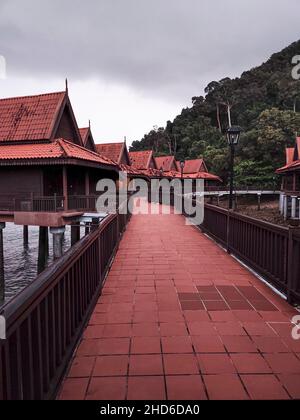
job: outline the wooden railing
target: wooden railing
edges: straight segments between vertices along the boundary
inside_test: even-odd
[[[16,297],[1,309],[0,314],[6,319],[7,335],[6,340],[0,340],[0,400],[33,400],[50,399],[55,396],[56,390],[91,313],[101,292],[102,286],[122,233],[130,216],[115,214],[107,217],[102,224],[79,242],[68,252],[45,271]]]
[[[205,204],[204,221],[200,228],[226,247],[227,250],[251,267],[282,292],[286,294],[290,303],[300,303],[300,230],[297,228],[289,228],[283,227],[259,220],[217,207]]]
[[[242,215],[213,205],[205,204],[204,213],[204,222],[198,227],[204,232],[225,247],[228,252],[234,255],[253,269],[275,287],[286,295],[289,302],[300,304],[300,229],[291,227],[283,227]],[[174,202],[174,198],[171,193],[171,206]],[[162,197],[160,193],[159,200],[162,204]],[[151,200],[150,194],[148,200]]]

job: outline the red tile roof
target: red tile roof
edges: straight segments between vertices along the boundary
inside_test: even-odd
[[[143,151],[131,152],[129,153],[132,164],[135,168],[140,169],[148,169],[152,158],[153,158],[153,151],[151,150],[146,150],[148,151]]]
[[[37,159],[62,159],[71,158],[93,162],[101,164],[112,165],[117,166],[114,162],[99,154],[88,150],[81,146],[79,146],[64,139],[57,139],[52,142],[33,144],[9,144],[0,146],[0,160],[21,160],[28,159],[32,160]]]
[[[293,162],[294,156],[294,148],[287,148],[286,151],[286,164],[288,165]]]
[[[120,163],[121,157],[122,159],[122,155],[124,144],[124,142],[117,142],[119,143],[114,143],[96,144],[96,148],[99,154],[103,155],[116,162]]]
[[[162,169],[164,170],[162,171],[171,171],[172,169],[172,165],[174,164],[176,168],[175,157],[173,156],[163,156],[161,157],[156,157],[155,159],[156,165],[159,170]]]
[[[206,171],[207,171],[207,169],[205,163],[203,159],[196,159],[192,160],[187,160],[185,161],[185,165],[183,173],[185,174],[189,174],[201,172],[203,170],[203,166]],[[178,170],[178,171],[182,170],[180,168],[180,162],[176,162]]]
[[[0,142],[11,141],[24,141],[29,140],[33,141],[42,140],[50,140],[56,119],[66,94],[66,92],[53,93],[38,95],[12,98],[0,99]]]
[[[222,182],[222,179],[215,175],[211,174],[207,172],[197,172],[199,173],[187,174],[183,174],[183,178],[186,179],[200,179],[216,181]],[[165,176],[170,177],[177,178],[181,178],[181,173],[177,171],[171,171],[164,173]]]
[[[85,145],[88,139],[89,131],[90,133],[90,128],[88,127],[84,128],[79,128],[79,131],[84,145]]]

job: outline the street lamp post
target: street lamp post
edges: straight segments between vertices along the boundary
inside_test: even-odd
[[[185,160],[181,160],[180,163],[181,173],[181,177],[182,193],[182,210],[184,213],[184,188],[183,179],[183,175],[185,164]]]
[[[227,131],[227,138],[230,149],[230,188],[229,205],[229,209],[232,210],[233,208],[233,200],[234,180],[234,166],[235,150],[235,146],[237,146],[239,141],[241,132],[241,128],[237,126],[231,126]]]

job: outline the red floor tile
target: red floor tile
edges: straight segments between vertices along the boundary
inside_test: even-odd
[[[290,351],[288,348],[279,337],[253,337],[253,339],[256,344],[256,345],[260,352],[265,353],[287,353]]]
[[[245,336],[246,334],[245,330],[244,330],[239,322],[235,321],[229,321],[227,322],[223,322],[215,323],[215,326],[217,330],[220,335],[231,336]]]
[[[238,376],[239,375],[224,374],[226,375],[205,375],[204,380],[208,394],[210,400],[245,400],[249,399],[249,398]]]
[[[193,353],[193,349],[190,337],[186,336],[182,336],[184,337],[162,337],[162,352],[166,354],[167,353],[174,354],[189,353]]]
[[[132,324],[132,337],[159,337],[160,335],[159,327],[158,323],[140,323],[136,324]]]
[[[69,378],[64,381],[59,397],[60,400],[84,400],[88,386],[89,379],[87,378]]]
[[[229,353],[257,353],[258,351],[257,347],[249,337],[243,336],[222,336],[221,339],[226,348]]]
[[[273,372],[276,373],[290,373],[299,374],[300,372],[300,360],[293,354],[266,354],[265,357]]]
[[[276,336],[276,334],[274,331],[267,323],[263,322],[244,322],[243,325],[244,328],[250,336],[260,336],[269,337]]]
[[[129,371],[129,375],[133,376],[142,375],[162,375],[163,373],[162,356],[157,354],[153,354],[151,355],[131,355],[130,358]]]
[[[205,308],[203,303],[199,300],[200,301],[181,301],[181,309],[184,311],[197,311],[204,310]]]
[[[284,386],[287,390],[292,399],[300,399],[300,374],[279,374],[278,377],[280,381]]]
[[[87,392],[86,399],[90,400],[105,401],[120,400],[124,400],[126,396],[126,384],[127,380],[126,377],[113,377],[109,378],[92,378]]]
[[[162,337],[182,336],[187,336],[188,334],[187,328],[185,323],[176,322],[178,323],[161,323],[160,326],[160,332]]]
[[[130,339],[126,338],[109,338],[105,339],[99,340],[99,352],[96,354],[103,355],[116,355],[129,354]]]
[[[225,302],[221,301],[206,301],[205,300],[204,305],[207,311],[216,311],[225,310],[223,311],[229,310],[229,306]]]
[[[128,371],[129,357],[127,356],[101,356],[97,357],[95,365],[93,372],[93,376],[120,376],[127,375]]]
[[[194,355],[184,354],[165,354],[163,357],[164,361],[165,373],[167,375],[180,375],[199,374],[199,370],[196,357]]]
[[[236,373],[234,366],[230,358],[227,354],[199,354],[197,355],[200,367],[201,374],[220,374],[218,375],[227,374],[232,374]]]
[[[156,337],[133,337],[131,341],[131,354],[159,354],[161,353],[161,349],[160,338]]]
[[[254,400],[283,400],[290,399],[288,395],[277,378],[273,375],[242,375],[242,380],[250,396]]]
[[[70,378],[82,378],[91,376],[92,372],[95,362],[96,358],[94,357],[75,357],[75,358],[72,363],[72,365],[68,374],[69,379]]]
[[[183,311],[166,311],[162,312],[159,312],[158,315],[159,321],[162,323],[169,323],[184,322],[184,318],[182,312]]]
[[[193,400],[191,401],[206,400],[207,398],[203,383],[199,375],[190,375],[188,376],[167,376],[166,379],[167,387],[168,399],[173,401],[178,400]]]
[[[193,336],[192,338],[192,342],[196,353],[225,353],[226,351],[223,345],[221,339],[217,336],[204,335],[200,336]]]
[[[131,401],[138,400],[147,400],[162,401],[166,399],[165,386],[164,380],[163,376],[156,376],[154,377],[148,376],[144,377],[128,377],[128,389],[127,400]]]
[[[217,331],[212,322],[203,322],[199,321],[201,322],[187,322],[187,324],[189,331],[190,335],[194,336],[199,335],[208,335],[212,336],[217,335]]]
[[[259,354],[231,354],[231,358],[237,370],[241,374],[263,374],[272,373],[271,369],[264,358]]]

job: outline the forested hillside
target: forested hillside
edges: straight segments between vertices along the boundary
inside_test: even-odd
[[[173,122],[168,121],[165,128],[155,128],[140,141],[134,141],[131,150],[143,150],[152,148],[156,154],[174,154],[179,158],[193,158],[204,157],[210,170],[219,175],[226,181],[228,170],[228,149],[225,134],[230,122],[234,125],[239,125],[243,128],[240,144],[237,150],[236,167],[237,182],[241,184],[266,184],[273,185],[276,181],[275,170],[285,163],[285,147],[293,144],[298,132],[300,136],[300,82],[293,79],[291,75],[293,66],[292,59],[295,55],[300,55],[300,40],[280,52],[273,55],[266,63],[242,74],[240,78],[233,79],[227,78],[217,82],[213,81],[205,88],[205,96],[195,96],[192,100],[192,106],[182,110],[181,114],[177,116]]]

